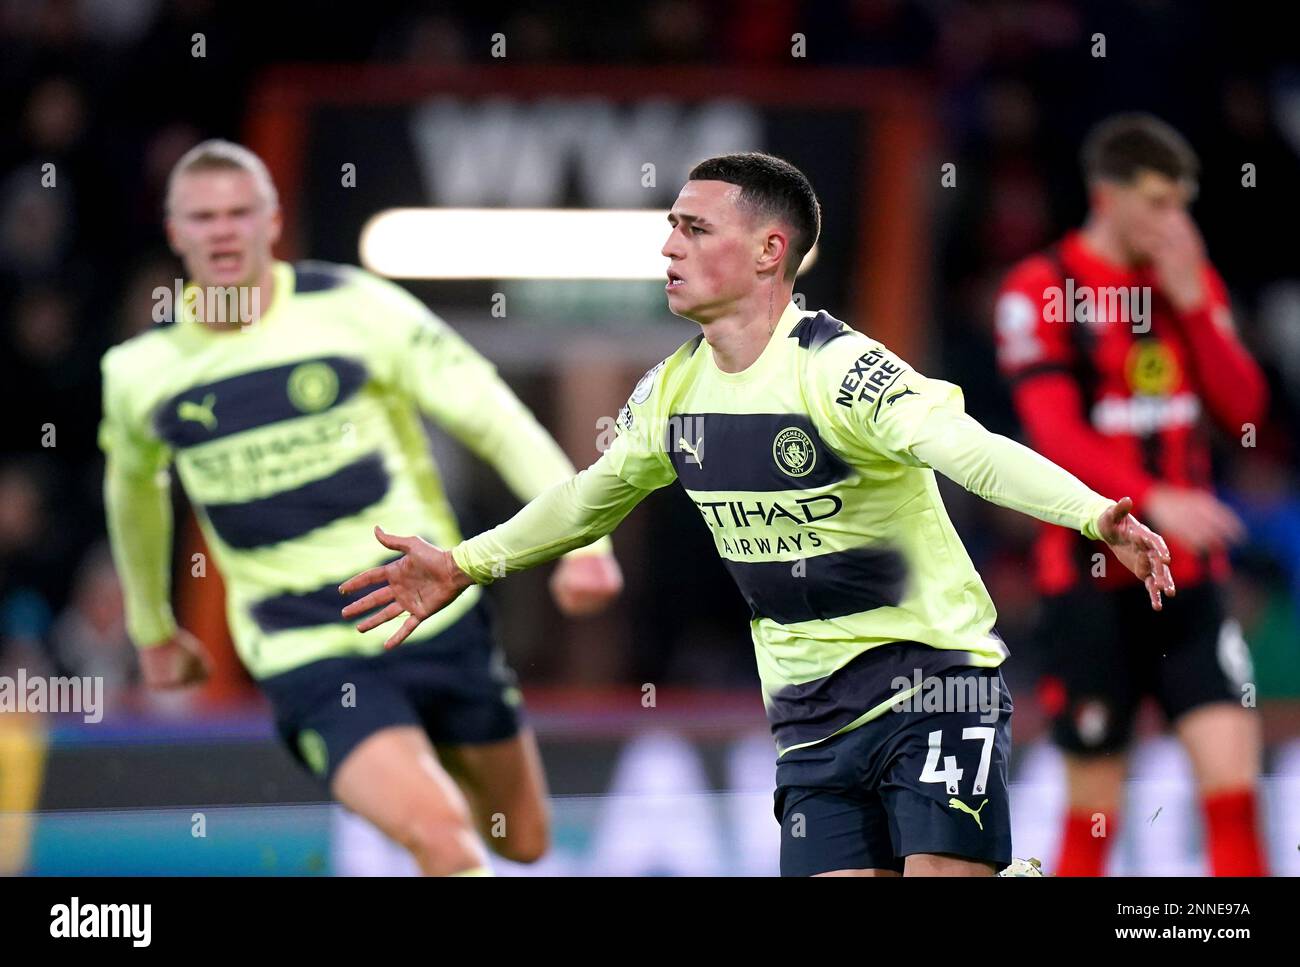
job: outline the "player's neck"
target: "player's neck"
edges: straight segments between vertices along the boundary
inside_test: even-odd
[[[775,281],[758,289],[735,306],[733,310],[701,324],[704,336],[709,345],[717,368],[727,373],[738,373],[747,369],[759,358],[771,339],[777,323],[792,297],[792,285]]]
[[[1126,249],[1108,223],[1094,216],[1089,218],[1080,231],[1080,237],[1086,249],[1103,260],[1121,268],[1133,268],[1132,261]]]
[[[257,323],[264,316],[274,297],[275,283],[275,272],[273,261],[266,268],[260,277],[254,282],[232,287],[235,291],[228,296],[226,304],[218,305],[205,297],[196,302],[197,319],[206,328],[216,331],[228,331],[242,328]],[[217,291],[216,287],[203,286],[204,293]],[[214,317],[208,318],[210,312]]]

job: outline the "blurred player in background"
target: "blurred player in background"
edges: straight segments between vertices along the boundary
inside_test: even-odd
[[[1236,337],[1224,283],[1206,258],[1202,240],[1187,210],[1196,192],[1198,160],[1178,132],[1150,115],[1120,115],[1099,124],[1084,143],[1083,158],[1091,205],[1084,227],[1015,267],[1004,283],[996,313],[1000,368],[1012,383],[1016,407],[1032,447],[1102,492],[1131,495],[1136,510],[1165,536],[1178,567],[1178,595],[1156,623],[1123,574],[1098,566],[1088,544],[1063,528],[1045,527],[1036,548],[1038,586],[1044,595],[1042,635],[1050,675],[1043,680],[1043,702],[1054,719],[1054,738],[1066,754],[1069,808],[1057,874],[1100,875],[1113,838],[1135,714],[1143,697],[1154,696],[1190,756],[1203,801],[1211,869],[1217,875],[1263,875],[1264,864],[1258,841],[1254,787],[1260,769],[1261,739],[1257,717],[1243,705],[1243,686],[1251,677],[1249,656],[1238,624],[1225,616],[1222,587],[1228,568],[1226,547],[1243,536],[1242,524],[1213,494],[1209,449],[1199,419],[1204,412],[1235,442],[1264,416],[1267,389],[1261,372]],[[1095,814],[1108,820],[1102,833]]]
[[[381,542],[407,556],[357,575],[342,590],[383,585],[345,610],[366,631],[410,612],[388,641],[395,646],[473,585],[534,565],[607,534],[650,492],[678,480],[696,504],[722,558],[752,610],[752,638],[778,757],[775,812],[782,826],[781,869],[785,875],[991,875],[1012,861],[1007,775],[1011,705],[999,668],[1009,652],[994,630],[995,609],[945,511],[932,467],[988,500],[1103,538],[1145,584],[1152,608],[1174,590],[1164,543],[1126,511],[1027,448],[986,430],[966,414],[958,386],[925,377],[877,342],[823,312],[805,313],[791,300],[796,273],[820,232],[820,205],[806,177],[794,165],[753,152],[710,159],[695,166],[669,215],[667,304],[674,313],[699,323],[703,331],[642,377],[617,420],[618,435],[596,464],[542,494],[509,521],[445,552],[416,537],[395,537],[376,529]],[[936,710],[932,703],[906,705],[925,681],[957,684],[985,698]]]
[[[368,521],[380,516],[449,544],[461,539],[419,418],[426,415],[495,467],[523,502],[573,473],[573,466],[486,361],[405,290],[358,269],[321,263],[286,264],[271,255],[281,227],[277,193],[261,160],[241,146],[213,140],[196,146],[177,163],[169,184],[166,232],[190,279],[172,321],[112,349],[104,357],[104,413],[100,437],[107,458],[105,500],[112,543],[126,598],[129,625],[149,686],[171,688],[205,676],[204,651],[173,619],[168,597],[172,550],[167,467],[174,462],[226,582],[228,619],[239,655],[272,703],[280,734],[295,756],[325,782],[338,800],[410,850],[425,874],[484,873],[487,860],[474,826],[500,855],[523,862],[539,858],[549,841],[545,785],[533,733],[522,722],[520,696],[476,594],[438,617],[410,649],[384,654],[382,635],[360,636],[338,617],[340,580],[378,560]],[[569,614],[590,613],[619,593],[622,578],[606,544],[562,562],[551,585],[558,603]]]

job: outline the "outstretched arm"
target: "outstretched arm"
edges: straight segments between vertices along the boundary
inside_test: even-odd
[[[356,626],[363,633],[407,612],[406,621],[385,642],[388,649],[400,644],[426,618],[442,609],[473,583],[488,583],[509,573],[538,565],[609,534],[650,491],[629,484],[616,474],[606,455],[589,468],[539,494],[510,520],[449,550],[440,549],[417,537],[394,537],[376,527],[376,536],[383,545],[404,554],[394,562],[362,572],[339,587],[343,595],[379,584],[379,588],[343,609],[342,616],[350,620],[380,608]]]
[[[1070,473],[1030,449],[1006,437],[992,433],[958,407],[940,404],[932,408],[918,428],[909,451],[924,464],[937,470],[977,496],[1043,520],[1078,530],[1088,538],[1104,540],[1119,560],[1146,585],[1153,610],[1162,610],[1161,593],[1175,595],[1169,552],[1164,540],[1131,515],[1132,500],[1127,496],[1117,503],[1092,491]]]
[[[987,500],[1105,541],[1119,559],[1146,584],[1154,610],[1162,608],[1160,594],[1175,594],[1165,541],[1130,515],[1132,500],[1116,503],[1090,489],[1070,473],[1029,448],[987,430],[965,412],[963,394],[958,386],[922,375],[879,344],[860,336],[831,340],[814,360],[818,375],[830,386],[819,395],[821,424],[848,453],[860,453],[864,459],[881,458],[907,466],[934,468],[971,492]]]

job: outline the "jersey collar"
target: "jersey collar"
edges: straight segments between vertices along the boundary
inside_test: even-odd
[[[708,357],[713,374],[726,382],[743,382],[754,378],[766,370],[771,364],[772,359],[780,355],[780,347],[798,322],[806,313],[792,301],[787,304],[777,321],[771,336],[757,359],[747,369],[734,373],[725,372],[718,367],[712,355],[712,349],[708,348]]]
[[[264,325],[294,292],[296,283],[293,266],[287,262],[275,260],[272,267],[273,277],[273,292],[270,305],[261,307],[259,318],[253,325],[236,327],[225,330],[212,329],[199,322],[195,309],[197,299],[203,298],[201,291],[195,283],[187,282],[184,288],[182,303],[174,310],[178,323],[189,331],[216,338],[252,331]]]

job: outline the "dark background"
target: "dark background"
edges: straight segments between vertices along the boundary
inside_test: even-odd
[[[119,683],[122,703],[141,701],[104,548],[100,458],[94,442],[99,408],[98,359],[106,348],[147,326],[148,292],[180,271],[164,245],[160,222],[164,178],[179,154],[204,136],[244,137],[251,91],[273,64],[490,66],[490,35],[505,33],[512,64],[789,68],[791,33],[807,35],[807,65],[896,69],[931,95],[937,160],[957,163],[957,189],[940,189],[915,213],[933,237],[929,318],[917,319],[927,371],[963,385],[971,412],[996,431],[1018,432],[992,359],[991,312],[997,282],[1010,264],[1080,222],[1086,204],[1076,158],[1081,135],[1098,119],[1116,110],[1152,109],[1184,131],[1203,159],[1201,195],[1194,208],[1212,259],[1230,284],[1240,331],[1268,369],[1274,407],[1254,452],[1224,444],[1217,455],[1226,495],[1252,514],[1253,542],[1239,553],[1233,603],[1257,652],[1262,696],[1300,694],[1300,511],[1297,507],[1297,404],[1300,400],[1300,275],[1294,244],[1300,172],[1300,84],[1293,33],[1275,5],[1150,2],[764,2],[660,3],[301,4],[0,2],[0,318],[3,459],[0,463],[0,668],[34,662]],[[630,582],[622,604],[626,633],[604,640],[599,661],[570,652],[570,629],[543,595],[540,575],[498,592],[502,612],[526,601],[528,614],[509,623],[508,644],[526,684],[752,686],[756,681],[742,606],[684,496],[674,490],[649,499],[618,548]],[[1035,661],[1028,641],[1035,605],[1026,558],[1034,524],[945,486],[952,515],[1000,609],[1000,627],[1015,653],[1014,682],[1031,679]],[[843,316],[850,269],[834,244],[852,232],[844,185],[823,183],[830,245],[813,293],[818,303]],[[513,501],[488,470],[474,466],[453,498],[470,532],[512,513]],[[304,212],[314,256],[354,262],[358,211]],[[554,373],[506,373],[547,426],[556,400]],[[393,202],[406,198],[400,148],[377,142],[370,163],[389,165]],[[1242,162],[1257,166],[1258,188],[1240,187]],[[58,190],[39,185],[45,163],[57,165]],[[195,32],[206,37],[206,57],[190,56]],[[57,447],[41,446],[46,423],[57,429]],[[1090,54],[1097,32],[1105,34],[1106,58]]]

